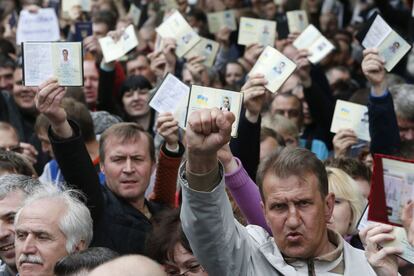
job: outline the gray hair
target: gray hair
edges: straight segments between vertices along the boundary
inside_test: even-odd
[[[85,243],[86,247],[88,247],[93,237],[93,224],[90,212],[83,202],[82,198],[85,198],[80,191],[69,189],[63,186],[59,187],[51,184],[42,184],[42,186],[35,190],[33,192],[25,201],[23,206],[16,215],[15,221],[15,225],[18,220],[22,210],[26,207],[35,202],[41,200],[50,199],[54,199],[66,205],[66,213],[60,218],[59,227],[67,239],[66,244],[66,251],[70,254],[74,252],[77,244],[82,241]]]
[[[394,108],[397,116],[403,119],[410,120],[414,120],[414,85],[406,84],[402,84],[400,85],[395,85],[389,88],[391,93],[392,93],[394,102]]]
[[[42,185],[40,181],[29,176],[15,174],[11,174],[9,175],[5,175],[0,177],[0,199],[4,199],[9,193],[19,190],[23,192],[25,196],[26,197],[32,193],[36,188]]]

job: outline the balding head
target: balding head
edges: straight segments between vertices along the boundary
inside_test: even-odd
[[[160,265],[154,261],[146,257],[139,255],[130,255],[128,256],[124,256],[111,261],[99,266],[90,273],[89,276],[110,276],[114,275],[123,276],[133,276],[137,275],[144,276],[167,276]]]

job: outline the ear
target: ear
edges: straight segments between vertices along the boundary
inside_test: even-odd
[[[81,240],[75,247],[74,253],[77,252],[83,251],[83,250],[87,249],[87,248],[86,244],[84,240]]]
[[[266,223],[270,228],[270,224],[266,214],[267,214],[265,205],[263,201],[261,201],[260,204],[266,221]]]
[[[335,195],[332,193],[328,193],[328,194],[325,198],[325,222],[328,223],[332,215],[335,204]]]

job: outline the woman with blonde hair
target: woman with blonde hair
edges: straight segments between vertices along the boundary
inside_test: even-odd
[[[354,235],[357,234],[357,224],[363,212],[366,202],[355,181],[347,174],[342,170],[337,168],[327,167],[327,171],[329,187],[329,192],[335,193],[335,205],[329,226],[332,229],[338,232],[342,236],[348,240]]]

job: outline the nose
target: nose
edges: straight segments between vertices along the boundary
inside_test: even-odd
[[[135,92],[133,94],[133,100],[138,100],[140,97],[139,93]]]
[[[125,164],[123,171],[126,173],[130,173],[134,170],[133,169],[132,163],[130,158],[127,158]]]
[[[84,80],[84,86],[87,87],[91,86],[91,82],[89,78],[87,76]]]
[[[28,234],[23,242],[23,244],[21,252],[25,254],[34,254],[36,251],[35,242],[33,234]]]
[[[300,216],[296,208],[296,206],[292,205],[290,207],[289,205],[288,216],[286,222],[286,226],[287,226],[291,229],[297,229],[300,224]]]

